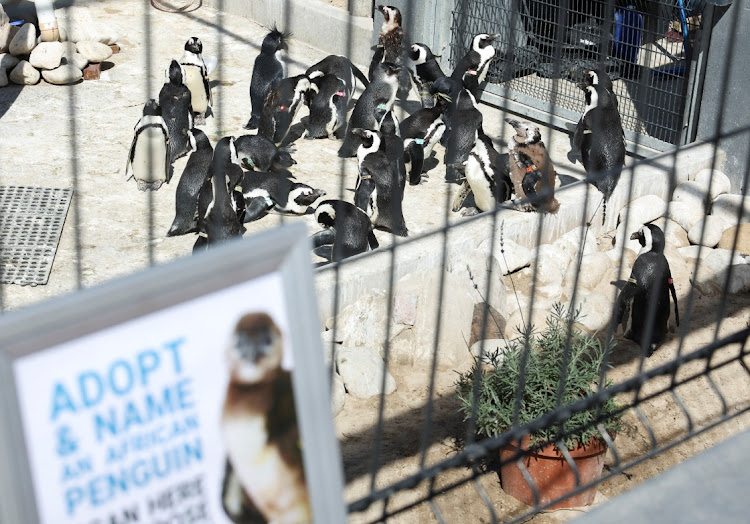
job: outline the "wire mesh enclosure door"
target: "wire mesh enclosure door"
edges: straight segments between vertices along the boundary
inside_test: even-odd
[[[627,139],[650,148],[663,151],[691,139],[682,130],[693,86],[697,80],[694,66],[699,57],[703,23],[702,6],[677,0],[660,0],[656,2],[613,0],[486,0],[480,1],[458,0],[454,9],[451,31],[450,63],[453,67],[466,52],[473,36],[479,33],[498,33],[495,43],[497,54],[487,77],[486,93],[509,99],[511,111],[515,103],[541,111],[540,118],[547,121],[550,116],[560,119],[556,123],[575,122],[585,107],[577,85],[589,69],[604,69],[613,80],[613,88],[620,101],[619,109]]]

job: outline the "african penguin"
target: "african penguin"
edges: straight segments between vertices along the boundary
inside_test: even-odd
[[[179,62],[184,69],[185,73],[185,84],[191,92],[191,102],[196,124],[201,125],[205,124],[205,118],[212,104],[212,97],[208,74],[208,69],[202,56],[203,47],[201,41],[196,37],[192,37],[185,43],[183,55]]]
[[[351,131],[360,137],[362,142],[357,151],[358,165],[358,178],[355,190],[355,204],[362,209],[369,215],[374,226],[381,228],[399,236],[407,236],[408,231],[404,221],[402,209],[403,192],[397,165],[392,162],[387,155],[379,133],[375,131],[355,128]]]
[[[191,106],[191,96],[190,91],[185,84],[185,70],[176,60],[172,60],[166,74],[166,81],[159,94],[159,105],[161,109],[163,118],[169,131],[171,160],[174,161],[195,150],[193,135],[189,132],[193,127],[193,116]]]
[[[175,196],[175,218],[166,236],[175,236],[197,231],[198,196],[201,188],[208,178],[209,170],[213,156],[213,149],[206,135],[199,129],[195,128],[191,131],[197,148],[190,156],[179,180]]]
[[[461,172],[463,164],[468,158],[471,151],[474,147],[480,130],[482,126],[483,117],[473,96],[467,89],[461,89],[455,101],[455,108],[450,119],[451,130],[447,142],[444,159],[446,167],[445,181],[451,183],[460,183],[463,177]]]
[[[291,373],[282,367],[283,354],[286,350],[281,330],[270,316],[262,311],[243,315],[238,321],[230,339],[226,353],[229,375],[220,421],[221,434],[227,457],[227,467],[222,500],[227,515],[236,522],[247,522],[244,502],[248,499],[262,515],[263,521],[271,523],[312,523],[312,514],[305,477],[300,433],[298,428]]]
[[[343,144],[338,151],[339,157],[348,158],[356,155],[358,148],[362,142],[361,136],[352,132],[353,128],[378,130],[380,123],[378,117],[378,112],[386,112],[390,111],[395,100],[398,83],[399,66],[385,62],[377,65],[373,80],[358,99],[350,118]]]
[[[554,196],[555,179],[556,175],[554,166],[542,141],[539,128],[530,122],[506,118],[506,122],[512,126],[516,132],[508,144],[509,154],[510,176],[516,198],[529,200],[529,202],[520,203],[520,209],[527,211],[533,211],[537,210],[552,213],[556,213],[559,208],[559,203]],[[527,175],[532,176],[526,183],[526,187],[532,186],[538,198],[532,203],[524,188],[524,182]]]
[[[397,95],[399,99],[406,99],[411,86],[411,81],[408,70],[405,66],[404,58],[409,45],[402,24],[402,15],[399,9],[394,6],[376,5],[377,10],[383,14],[384,20],[379,34],[377,47],[381,52],[376,51],[370,66],[370,80],[373,81],[374,71],[379,63],[387,62],[396,64],[403,67],[399,72]]]
[[[321,76],[315,76],[310,80],[311,91],[315,91],[309,103],[309,116],[306,123],[307,132],[305,138],[309,139],[322,138],[333,138],[343,134],[346,128],[346,114],[351,95],[344,80],[332,74],[326,74]]]
[[[314,248],[326,245],[332,245],[331,261],[336,261],[365,252],[369,249],[374,250],[380,246],[374,234],[372,221],[366,212],[351,203],[340,200],[325,200],[318,205],[315,214],[317,222],[326,229],[315,234],[311,238]]]
[[[450,77],[440,77],[431,84],[430,91],[434,100],[434,106],[442,109],[443,113],[443,118],[446,128],[441,139],[441,144],[447,147],[448,141],[450,137],[453,115],[455,112],[458,95],[464,90],[463,83]]]
[[[400,135],[400,127],[397,119],[393,111],[389,111],[382,117],[379,131],[381,143],[381,148],[384,152],[389,162],[394,168],[398,174],[398,180],[402,193],[404,189],[406,180],[405,154],[403,141]]]
[[[673,283],[668,261],[664,255],[665,241],[663,231],[655,224],[646,224],[629,238],[637,239],[642,247],[635,261],[628,281],[623,283],[617,302],[616,319],[618,325],[622,324],[625,331],[624,336],[645,347],[646,356],[651,356],[663,341],[668,331],[668,321],[670,314],[670,292],[674,301],[676,322],[679,327],[679,316],[676,293]],[[648,331],[650,307],[655,307],[652,319],[653,323],[652,330]]]
[[[490,63],[495,54],[495,50],[491,43],[501,35],[497,34],[479,34],[474,37],[470,48],[464,56],[457,64],[451,76],[455,79],[463,82],[464,86],[470,91],[475,98],[479,98],[479,85],[483,83],[486,77]]]
[[[407,65],[412,78],[418,90],[423,107],[429,108],[434,106],[434,99],[430,92],[430,87],[434,81],[441,77],[445,76],[435,56],[427,45],[420,43],[411,44],[410,50],[407,54]]]
[[[602,224],[606,218],[606,204],[617,184],[624,164],[626,151],[624,134],[620,116],[614,101],[616,96],[604,87],[591,85],[585,88],[585,96],[586,104],[584,112],[576,128],[573,139],[574,148],[581,151],[582,162],[591,182],[603,195],[603,205]]]
[[[158,190],[164,182],[168,183],[171,177],[171,161],[169,131],[161,113],[161,109],[155,99],[149,99],[143,109],[143,115],[134,128],[134,135],[129,152],[126,167],[126,179],[135,178],[139,191]]]
[[[286,168],[296,165],[296,161],[292,158],[288,148],[283,147],[279,147],[271,140],[263,136],[257,135],[243,135],[235,139],[235,145],[242,167],[249,170],[262,171],[285,172]]]
[[[237,188],[241,191],[245,202],[245,214],[244,223],[259,219],[271,210],[283,213],[306,214],[309,206],[313,204],[316,200],[326,194],[324,190],[313,188],[306,184],[295,182],[278,174],[253,171],[245,173]]]
[[[429,158],[435,145],[439,142],[442,137],[446,127],[442,119],[443,111],[441,106],[420,109],[400,123],[400,133],[403,140],[405,153],[405,168],[408,174],[409,184],[414,185],[419,184],[424,170],[424,161]]]
[[[264,37],[260,53],[255,60],[250,84],[251,116],[244,128],[251,130],[258,127],[266,98],[271,92],[286,75],[286,65],[283,59],[283,52],[287,47],[286,40],[292,35],[280,31],[275,27]]]
[[[312,80],[315,76],[333,75],[345,82],[348,92],[353,93],[356,81],[358,79],[365,89],[369,84],[369,81],[359,69],[355,66],[345,56],[329,55],[306,70],[305,75]]]
[[[233,188],[241,181],[242,171],[237,155],[233,137],[223,137],[216,145],[210,166],[208,178],[199,192],[197,229],[199,236],[194,247],[194,252],[204,248],[242,235],[243,229],[238,212],[239,203],[235,198]]]
[[[262,108],[258,128],[258,135],[271,139],[276,143],[281,143],[287,133],[307,92],[310,88],[310,81],[304,74],[282,79],[266,98]]]
[[[617,98],[615,94],[613,83],[611,79],[604,68],[598,68],[590,70],[585,73],[583,81],[576,85],[583,91],[586,87],[591,86],[600,87],[605,89],[611,93],[615,106],[618,106]]]
[[[509,154],[501,155],[494,149],[490,138],[483,134],[475,142],[473,149],[469,152],[469,157],[465,162],[464,172],[466,177],[466,183],[469,187],[474,198],[475,208],[468,208],[461,212],[464,217],[474,215],[477,211],[482,212],[493,211],[498,204],[511,198],[512,186],[509,170]],[[458,210],[454,206],[454,211]]]

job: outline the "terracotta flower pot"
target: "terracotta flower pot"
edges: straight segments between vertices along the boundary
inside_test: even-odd
[[[539,504],[545,504],[573,490],[576,486],[575,476],[569,464],[554,445],[549,445],[523,459],[523,463],[534,482],[539,496]],[[607,445],[594,439],[588,445],[570,451],[578,470],[581,486],[601,476]],[[503,489],[512,496],[530,506],[534,505],[534,494],[529,484],[524,478],[515,460],[502,466],[500,474]],[[553,505],[548,509],[559,509],[590,505],[593,501],[598,488],[595,486],[575,495],[564,499]],[[518,445],[505,447],[500,450],[501,461],[511,460],[516,451]],[[529,436],[522,440],[522,449],[528,449]]]

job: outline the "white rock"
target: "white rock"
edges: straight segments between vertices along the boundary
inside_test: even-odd
[[[0,52],[4,53],[7,50],[11,40],[10,33],[11,27],[9,18],[5,12],[1,3],[0,5]]]
[[[682,228],[682,226],[673,220],[662,217],[653,222],[653,224],[659,227],[663,232],[665,236],[665,243],[676,248],[683,247],[690,245],[686,230]]]
[[[568,299],[572,297],[577,270],[579,295],[582,291],[589,292],[595,290],[602,282],[605,275],[609,273],[612,265],[612,261],[605,251],[585,254],[581,261],[581,268],[579,272],[578,269],[578,262],[574,260],[567,269],[563,283],[563,296]]]
[[[609,327],[609,323],[612,317],[613,306],[610,298],[611,294],[598,293],[580,294],[576,297],[576,304],[572,305],[573,308],[581,307],[581,313],[579,317],[578,322],[585,330],[592,334],[596,332],[606,331]]]
[[[84,56],[77,52],[76,53],[74,49],[69,52],[63,53],[61,61],[61,65],[72,65],[82,70],[87,66],[89,62]]]
[[[694,265],[696,260],[699,258],[702,260],[713,250],[704,246],[694,245],[690,245],[692,246],[683,247],[676,249],[688,264]],[[699,248],[700,250],[700,256],[699,253]]]
[[[364,399],[381,394],[382,390],[383,373],[385,373],[385,394],[390,394],[396,390],[396,384],[395,380],[388,371],[377,349],[373,347],[342,347],[337,351],[336,360],[338,372],[342,379],[347,392],[352,395]]]
[[[669,206],[669,217],[681,226],[686,232],[699,220],[703,217],[703,209],[696,209],[694,206],[687,202],[672,201]]]
[[[581,237],[584,227],[577,227],[558,238],[553,244],[565,252],[569,260],[574,260],[579,254],[582,248],[583,254],[593,253],[598,250],[596,239],[590,228],[587,229],[586,234],[583,238],[583,248],[581,245]]]
[[[378,292],[377,294],[371,293],[363,296],[355,302],[342,309],[339,314],[337,324],[337,335],[346,347],[361,346],[376,346],[385,344],[387,321],[387,298],[384,292]],[[391,339],[397,335],[405,326],[392,323],[390,334]]]
[[[666,212],[666,202],[657,196],[653,195],[645,195],[631,202],[629,206],[621,210],[618,216],[618,223],[624,223],[626,218],[626,214],[628,214],[628,228],[636,231],[643,225],[651,222],[663,216]]]
[[[476,249],[464,250],[451,254],[448,260],[447,267],[448,271],[466,280],[470,285],[470,291],[475,303],[487,302],[500,314],[504,317],[507,291],[502,277],[504,272],[498,258],[500,246],[496,246],[496,255],[490,255],[488,245],[484,245],[486,249]],[[489,291],[487,287],[490,274],[492,279]]]
[[[739,222],[744,223],[750,223],[750,196],[732,195],[721,195],[712,203],[711,215],[719,218],[724,222],[726,227],[735,226],[738,222],[738,215],[742,207],[742,216]]]
[[[715,247],[720,240],[724,229],[724,222],[720,219],[714,216],[708,215],[696,223],[688,232],[688,239],[693,244],[699,244],[710,247]],[[705,231],[703,230],[705,222]]]
[[[30,23],[25,23],[20,29],[11,42],[9,46],[9,51],[11,54],[16,56],[28,54],[33,50],[37,43],[36,34],[36,29],[34,25]]]
[[[550,312],[550,309],[535,306],[531,313],[531,318],[529,318],[529,312],[528,307],[518,308],[511,314],[506,323],[505,332],[506,339],[511,340],[515,339],[521,336],[519,330],[523,332],[526,327],[530,324],[534,326],[534,329],[538,331],[544,329],[546,325],[546,320]]]
[[[332,381],[331,394],[331,409],[334,417],[342,411],[345,405],[346,397],[346,391],[343,380],[338,373],[334,373]]]
[[[570,263],[567,253],[558,246],[553,244],[541,244],[532,254],[536,261],[536,292],[547,298],[558,298],[562,293],[562,287],[564,274]],[[534,266],[533,262],[530,268],[533,276]]]
[[[501,267],[502,274],[506,275],[527,266],[531,263],[532,254],[531,250],[508,239],[504,239],[502,248],[496,243],[495,255]],[[489,251],[491,240],[486,238],[479,246],[479,249],[484,252]]]
[[[471,349],[471,353],[477,360],[480,356],[480,351],[482,348],[482,343],[484,343],[483,350],[483,361],[487,363],[487,355],[496,351],[506,348],[508,343],[505,339],[485,339],[484,341],[480,340],[474,343]]]
[[[74,65],[62,65],[55,69],[51,70],[42,70],[42,76],[46,82],[57,85],[63,85],[77,82],[83,78],[83,72]]]
[[[4,68],[0,68],[0,87],[4,87],[8,85],[9,82],[7,74],[5,69]]]
[[[680,184],[676,187],[671,198],[675,202],[683,202],[689,204],[696,214],[704,214],[704,205],[708,200],[708,196],[703,186],[694,181],[688,181]]]
[[[721,171],[713,169],[704,169],[695,174],[695,182],[699,184],[704,188],[704,192],[709,194],[710,201],[713,201],[719,196],[730,192],[731,188],[731,183],[729,178]],[[709,193],[709,182],[711,186]]]
[[[16,57],[8,53],[0,53],[0,69],[12,69],[17,65],[20,60]]]
[[[64,47],[61,42],[43,42],[38,44],[30,54],[29,61],[31,65],[38,69],[49,70],[55,69],[61,65],[61,60],[63,53]]]
[[[724,290],[733,294],[750,291],[750,259],[737,254],[733,256],[730,250],[716,249],[711,251],[700,263],[697,274],[694,267],[691,272],[691,282],[703,295],[712,296],[721,294]],[[731,279],[727,287],[726,282],[728,269],[730,262],[733,267]]]
[[[21,85],[32,85],[38,83],[41,76],[38,70],[35,69],[29,62],[22,60],[14,67],[9,76],[10,80],[15,83]]]
[[[89,41],[97,41],[108,45],[116,43],[119,37],[113,29],[106,25],[94,19],[86,6],[73,6],[65,9],[59,9],[55,11],[61,36],[65,34],[65,40],[74,42]]]
[[[100,42],[88,41],[77,42],[76,50],[90,62],[95,63],[99,63],[104,61],[112,55],[112,49],[107,45]]]
[[[610,285],[612,281],[625,280],[630,277],[633,265],[637,256],[635,252],[630,249],[625,249],[623,254],[619,249],[613,249],[605,252],[611,261],[609,271],[602,279],[601,286]],[[610,288],[605,294],[609,294],[611,290]]]

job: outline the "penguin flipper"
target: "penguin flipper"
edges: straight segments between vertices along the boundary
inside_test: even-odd
[[[630,315],[631,305],[637,289],[634,283],[627,281],[623,287],[617,300],[616,316],[616,325],[625,325]]]
[[[409,181],[410,185],[418,185],[421,180],[421,175],[424,163],[424,151],[423,146],[416,143],[413,140],[407,147],[406,154],[408,154],[411,161],[411,169],[409,175]]]
[[[327,245],[331,245],[335,242],[335,238],[336,234],[335,229],[331,228],[329,229],[325,229],[316,233],[310,237],[313,244],[313,248],[318,248]]]
[[[325,196],[326,192],[320,189],[317,189],[312,191],[309,195],[301,195],[295,198],[295,202],[300,205],[310,206],[313,203],[320,197]]]
[[[587,127],[584,122],[583,118],[579,120],[579,121],[574,132],[573,139],[573,146],[575,151],[579,152],[582,150],[583,140]]]
[[[262,196],[258,197],[254,197],[249,199],[245,199],[245,214],[243,222],[246,223],[257,220],[265,215],[269,208],[266,198],[267,197]]]
[[[366,76],[362,73],[362,71],[353,64],[352,65],[350,61],[350,64],[352,72],[357,79],[361,82],[365,89],[369,85],[369,81]],[[354,87],[352,87],[352,90],[354,90]]]
[[[676,325],[679,327],[679,318],[678,303],[675,288],[673,284],[673,280],[671,275],[671,271],[667,268],[667,272],[668,284],[673,301],[674,301]]]
[[[379,244],[373,230],[371,229],[368,233],[367,237],[369,246],[371,250],[374,250],[379,248]]]

